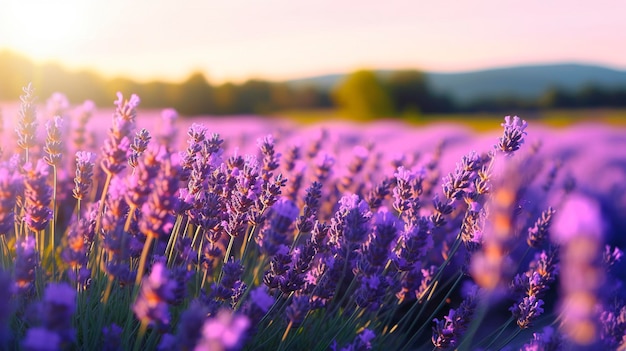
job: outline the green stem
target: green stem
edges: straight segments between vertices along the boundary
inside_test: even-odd
[[[473,338],[481,324],[485,316],[488,309],[489,297],[488,295],[486,298],[482,300],[475,313],[472,319],[472,322],[469,329],[465,334],[462,342],[458,346],[457,350],[471,350],[472,342]]]
[[[422,332],[425,327],[430,326],[429,322],[433,320],[433,318],[446,303],[448,298],[462,280],[463,274],[459,272],[458,276],[451,287],[447,291],[446,295],[443,297],[438,305],[428,318],[425,320],[429,323],[424,323],[413,335],[409,340],[405,346],[405,347],[409,347],[414,341]],[[413,320],[407,330],[410,332],[415,326],[415,325],[420,318],[421,314],[424,311],[423,308]]]
[[[245,238],[244,236],[244,241],[242,245],[243,245],[241,251],[241,259],[243,263],[243,261],[247,253],[248,247],[252,237],[254,236],[254,233],[256,229],[256,225],[251,225],[250,227],[249,225]]]
[[[55,247],[55,233],[57,210],[57,205],[56,201],[57,193],[57,168],[53,165],[53,185],[52,208],[51,231],[50,243],[53,268],[52,274],[54,278],[56,270]]]
[[[513,321],[513,317],[510,317],[502,326],[497,329],[492,333],[483,339],[486,340],[491,340],[487,346],[485,346],[485,349],[490,349],[490,348],[496,341],[500,339],[500,337],[508,327]],[[498,334],[494,336],[495,332],[496,333]]]
[[[136,338],[133,350],[135,351],[139,351],[141,348],[141,344],[147,330],[147,328],[148,324],[144,321],[142,321],[138,332],[137,338]]]
[[[235,237],[234,236],[230,236],[229,244],[228,244],[223,261],[223,265],[227,263],[230,255]],[[223,266],[220,272],[218,280],[218,284],[220,283],[222,278],[223,272]]]
[[[182,215],[178,215],[174,225],[171,233],[168,239],[168,243],[166,247],[165,254],[167,258],[168,267],[171,267],[173,251],[176,244],[179,228],[180,230],[181,223],[183,218]]]
[[[77,200],[76,211],[76,216],[78,220],[80,219],[81,211],[81,200],[79,199]]]
[[[94,244],[95,254],[93,259],[91,263],[94,270],[98,268],[102,268],[102,259],[103,255],[102,250],[100,246],[100,232],[102,221],[104,206],[104,204],[108,190],[113,174],[105,170],[107,176],[103,188],[100,201],[98,205],[98,209],[96,217],[96,223],[94,232],[95,236]]]
[[[107,175],[102,192],[101,197],[98,208],[95,230],[96,235],[98,235],[101,227],[102,219],[103,214],[104,204],[108,190],[112,177],[113,174],[107,171],[105,171]]]
[[[136,287],[140,284],[142,279],[146,261],[150,247],[154,238],[152,235],[148,235],[144,244],[139,263],[139,265],[136,277],[135,285]]]

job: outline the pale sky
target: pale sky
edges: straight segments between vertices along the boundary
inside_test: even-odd
[[[193,71],[202,70],[212,82],[231,80],[240,81],[251,77],[278,80],[349,71],[361,68],[413,68],[431,71],[450,72],[525,64],[568,62],[599,64],[626,70],[626,1],[532,0],[363,0],[353,1],[331,0],[74,0],[0,0],[0,47],[14,50],[39,62],[54,60],[72,69],[88,68],[96,70],[108,77],[123,75],[140,80],[158,79],[181,80]]]

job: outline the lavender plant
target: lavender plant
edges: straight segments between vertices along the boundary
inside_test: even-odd
[[[233,144],[233,139],[222,138],[211,125],[192,124],[188,129],[186,147],[176,145],[178,120],[175,110],[163,111],[161,130],[136,132],[139,98],[133,94],[127,101],[118,93],[111,125],[100,152],[86,142],[93,105],[87,102],[73,116],[61,94],[48,101],[50,113],[62,116],[71,130],[62,129],[59,117],[47,123],[47,139],[38,139],[34,89],[28,85],[21,100],[15,139],[7,138],[0,165],[0,348],[10,350],[441,350],[497,350],[505,348],[522,350],[619,349],[626,348],[626,317],[619,268],[623,253],[592,193],[561,180],[553,169],[541,176],[541,164],[566,166],[542,155],[541,148],[524,149],[533,129],[518,117],[506,116],[503,134],[478,152],[465,150],[454,167],[444,162],[448,143],[437,141],[401,157],[363,137],[332,147],[332,132],[326,129],[309,144],[289,140],[286,133],[260,136],[255,147]],[[76,161],[73,182],[57,178],[57,170],[65,160]],[[62,146],[64,132],[74,137],[74,143]]]

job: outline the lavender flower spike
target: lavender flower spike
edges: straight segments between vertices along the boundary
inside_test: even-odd
[[[513,152],[517,151],[524,142],[524,135],[528,133],[524,132],[528,125],[525,120],[521,120],[518,116],[514,116],[511,122],[511,116],[505,116],[505,123],[500,124],[504,128],[504,132],[503,136],[499,138],[499,142],[496,146],[497,149],[503,152],[507,155],[511,155]]]
[[[74,179],[75,187],[73,191],[73,195],[76,199],[81,200],[87,195],[92,184],[93,172],[94,167],[95,163],[95,158],[96,156],[93,152],[79,151],[76,154],[76,174]]]
[[[166,267],[164,263],[159,262],[154,264],[151,274],[143,280],[140,293],[135,302],[132,308],[137,318],[143,323],[153,324],[161,328],[169,326],[170,320],[170,314],[168,308],[168,301],[174,300],[174,290],[176,286],[175,280],[171,279],[170,272]]]
[[[49,165],[54,166],[59,166],[63,152],[63,135],[62,137],[63,117],[56,115],[53,120],[49,120],[46,124],[47,137],[45,147],[44,145],[44,150],[47,155],[43,158]]]
[[[24,95],[20,96],[21,105],[20,106],[18,123],[17,124],[16,131],[18,138],[17,142],[20,147],[26,150],[36,145],[36,137],[37,119],[35,105],[34,89],[32,87],[30,83],[25,87],[23,89]]]
[[[51,201],[52,191],[51,187],[47,184],[48,166],[43,160],[39,160],[35,167],[31,162],[24,165],[24,170],[26,174],[24,179],[25,193],[25,213],[24,220],[30,229],[36,232],[45,229],[52,216],[52,210],[48,207]]]

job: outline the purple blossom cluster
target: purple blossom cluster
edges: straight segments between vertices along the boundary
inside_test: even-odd
[[[384,128],[368,136],[327,128],[316,134],[276,128],[268,133],[222,135],[230,130],[216,123],[190,123],[185,135],[177,132],[185,121],[172,109],[161,112],[159,129],[140,128],[139,97],[118,95],[114,103],[112,124],[105,133],[89,126],[96,107],[88,100],[74,111],[61,93],[48,100],[46,131],[39,134],[34,91],[29,85],[22,95],[15,135],[0,162],[0,349],[55,350],[67,349],[246,350],[326,350],[501,349],[511,345],[523,345],[521,350],[618,349],[626,347],[626,311],[622,280],[622,245],[592,189],[577,186],[574,176],[567,174],[567,162],[546,157],[538,143],[531,143],[528,123],[517,117],[506,116],[502,135],[478,146],[486,152],[449,151],[466,140],[431,140],[399,155],[396,144],[376,144]]]

